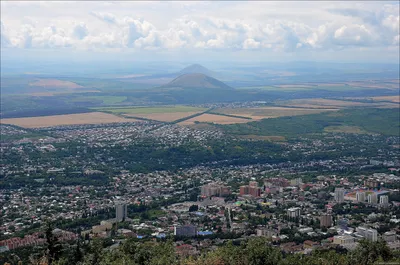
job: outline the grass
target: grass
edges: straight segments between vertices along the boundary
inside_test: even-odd
[[[329,132],[349,133],[362,134],[368,133],[366,131],[361,128],[357,126],[350,126],[344,125],[340,125],[338,126],[329,126],[324,128],[324,131]]]
[[[117,107],[113,107],[95,108],[96,110],[105,112],[116,113],[123,114],[121,113],[130,114],[145,114],[164,113],[185,112],[205,111],[207,109],[205,108],[193,107],[187,106],[178,105],[174,106],[170,106],[150,107]]]

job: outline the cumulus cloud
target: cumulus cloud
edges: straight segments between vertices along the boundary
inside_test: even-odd
[[[328,13],[333,14],[329,19],[320,18],[311,24],[304,20],[288,16],[271,16],[261,20],[252,18],[234,19],[224,16],[211,16],[203,17],[199,15],[167,16],[162,13],[142,18],[133,14],[127,15],[117,11],[117,7],[126,3],[113,3],[112,5],[102,6],[91,12],[85,11],[79,19],[66,21],[56,19],[32,17],[28,18],[36,23],[31,22],[21,16],[20,24],[12,25],[9,30],[1,23],[1,47],[13,46],[24,48],[52,48],[71,47],[89,49],[97,48],[149,50],[166,49],[179,49],[183,48],[194,49],[267,50],[293,52],[308,49],[328,50],[343,49],[356,46],[363,47],[399,46],[399,23],[398,6],[388,5],[381,5],[376,10],[366,7],[360,8],[356,6],[335,8],[328,9]],[[190,9],[196,9],[198,5],[192,4]],[[206,4],[209,9],[213,4]],[[327,11],[321,6],[320,11]]]
[[[133,47],[136,41],[140,39],[139,43],[156,43],[148,40],[154,39],[155,41],[157,33],[155,33],[155,27],[149,22],[142,19],[134,19],[130,17],[126,17],[119,23],[123,26],[124,34],[124,42],[127,47]],[[141,48],[143,46],[140,44]]]
[[[7,47],[11,45],[11,43],[9,39],[6,34],[6,29],[2,21],[0,21],[0,42],[1,46],[0,47]]]
[[[80,40],[84,39],[88,34],[89,32],[87,27],[85,23],[82,22],[78,24],[73,28],[73,37],[74,37]]]
[[[253,39],[246,39],[243,43],[243,48],[246,49],[257,49],[261,47],[261,43],[256,41]]]
[[[370,30],[369,31],[365,25],[355,25],[347,26],[345,25],[336,30],[334,34],[334,39],[335,43],[342,46],[351,45],[363,46],[367,46],[371,44],[375,41],[374,37]]]

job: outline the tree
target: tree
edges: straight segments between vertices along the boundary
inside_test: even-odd
[[[194,204],[189,207],[189,212],[193,212],[198,211],[199,208],[197,207],[199,206]]]
[[[272,247],[269,243],[265,238],[260,237],[249,240],[246,244],[245,250],[247,263],[245,264],[260,265],[272,265],[277,264],[282,258],[280,251]]]
[[[382,240],[378,240],[377,242],[372,242],[364,239],[359,242],[358,247],[350,253],[351,264],[357,264],[368,265],[373,264],[379,259],[383,259],[384,261],[388,261],[392,258],[392,254],[389,248],[386,244],[386,242]]]
[[[74,263],[76,264],[81,261],[82,261],[83,257],[83,254],[81,250],[81,244],[80,246],[81,242],[80,239],[78,239],[76,249],[75,247],[74,256]]]
[[[47,255],[48,265],[50,265],[55,261],[59,259],[61,255],[62,247],[57,238],[53,233],[53,229],[52,225],[48,222],[45,234],[46,238],[47,248],[46,253]]]

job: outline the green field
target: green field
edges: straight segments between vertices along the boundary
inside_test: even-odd
[[[118,114],[124,113],[127,114],[144,114],[165,113],[186,112],[206,111],[206,108],[193,107],[187,106],[177,105],[175,106],[171,106],[149,107],[113,107],[95,108],[93,109],[100,111],[113,113]]]
[[[374,133],[392,136],[400,136],[400,114],[398,108],[385,109],[361,108],[359,109],[347,109],[332,113],[327,113],[313,114],[298,116],[264,119],[259,121],[239,124],[221,125],[215,125],[229,134],[240,135],[284,136],[285,137],[297,137],[301,135],[329,132],[360,133]]]
[[[324,131],[329,132],[347,133],[363,134],[368,132],[366,132],[366,131],[357,126],[353,126],[342,125],[338,126],[329,126],[324,128]]]
[[[252,86],[240,87],[237,89],[242,90],[250,90],[271,91],[279,91],[283,92],[300,91],[324,90],[329,91],[342,91],[363,90],[371,90],[375,88],[357,86],[353,86],[347,85],[345,84],[336,86],[324,85],[312,85],[302,84],[298,85],[294,84],[292,85],[287,85],[284,87],[280,87],[279,85],[273,86]]]

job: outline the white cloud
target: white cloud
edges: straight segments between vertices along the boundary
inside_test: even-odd
[[[74,27],[72,35],[76,38],[80,40],[84,39],[89,33],[88,29],[85,23],[81,22]]]
[[[371,31],[364,25],[359,25],[355,24],[357,25],[353,25],[347,26],[345,25],[336,30],[334,34],[334,43],[341,46],[351,45],[366,46],[370,45],[371,44],[375,41],[375,39]]]
[[[261,43],[256,41],[253,39],[246,39],[243,43],[243,48],[246,49],[256,49],[260,48],[261,44]]]
[[[48,2],[34,2],[28,3],[1,1],[2,22],[1,27],[1,47],[12,46],[22,48],[55,48],[69,47],[79,49],[129,49],[137,51],[144,50],[178,50],[184,48],[188,50],[216,49],[220,51],[255,50],[259,52],[266,50],[294,53],[309,50],[325,51],[329,50],[348,49],[353,47],[380,48],[399,45],[399,6],[376,2],[363,4],[355,2],[323,3],[313,2],[305,2],[301,4],[284,2],[236,2],[232,3],[214,2],[167,3],[163,2],[75,2],[73,7],[64,3]],[[310,18],[311,11],[317,15]]]
[[[116,17],[112,14],[105,12],[91,12],[90,14],[99,19],[107,23],[111,24],[115,24],[117,21],[116,22]]]
[[[1,46],[0,47],[7,47],[11,45],[11,43],[8,37],[7,36],[6,28],[5,27],[2,21],[0,21],[0,42]]]

